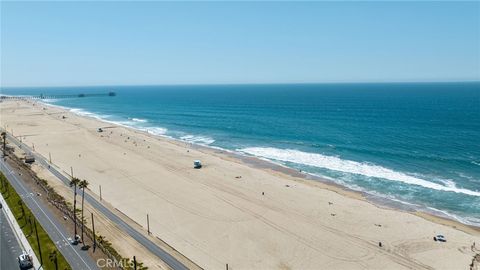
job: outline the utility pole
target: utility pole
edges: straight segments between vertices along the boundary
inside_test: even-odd
[[[29,228],[30,226],[30,231],[29,235],[31,235],[33,233],[33,229],[32,224],[31,217],[30,214],[28,218]]]
[[[93,213],[91,213],[92,228],[93,236],[93,252],[95,252],[96,246],[96,238],[95,234],[94,219]]]
[[[151,234],[150,230],[149,221],[149,215],[147,212],[147,229],[149,236]]]
[[[102,189],[100,184],[99,187],[99,191],[100,197],[100,201],[102,201]]]
[[[49,151],[49,163],[52,164],[51,157],[51,153]]]
[[[37,242],[38,248],[39,249],[40,263],[41,264],[39,268],[42,266],[43,266],[43,260],[42,256],[41,247],[38,234],[36,223],[35,218],[34,221],[34,225]]]
[[[74,177],[73,174],[73,167],[71,165],[71,177],[73,178]]]

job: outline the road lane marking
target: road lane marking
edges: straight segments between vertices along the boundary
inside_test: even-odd
[[[60,236],[65,240],[66,238],[64,235],[54,223],[47,215],[42,208],[36,201],[33,197],[30,197],[37,207],[50,222],[57,231]],[[76,250],[71,246],[70,245],[71,248],[78,257],[85,265],[88,269],[92,269],[89,266]],[[16,175],[14,174],[12,174],[12,175],[14,179],[21,188],[27,193],[29,193],[28,192],[21,182],[18,180]],[[7,165],[2,162],[3,163],[0,163],[4,168],[8,168],[5,166]]]

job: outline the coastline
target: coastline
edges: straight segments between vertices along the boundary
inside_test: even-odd
[[[295,169],[277,164],[268,160],[264,160],[253,156],[244,156],[234,153],[225,152],[224,154],[230,155],[234,158],[239,160],[251,166],[263,169],[269,169],[286,177],[290,177],[293,181],[302,181],[303,183],[312,185],[324,189],[335,192],[343,196],[347,196],[354,199],[363,200],[378,208],[387,209],[413,214],[433,222],[444,225],[470,233],[480,233],[480,227],[464,223],[447,216],[436,215],[420,208],[416,208],[412,206],[408,206],[404,202],[398,201],[394,201],[390,199],[370,194],[364,191],[354,190],[346,186],[341,185],[330,180],[314,175],[307,173],[299,172]],[[207,148],[208,152],[208,146],[200,146]],[[251,162],[247,160],[252,159]]]
[[[118,125],[119,128],[126,129],[135,134],[148,137],[153,140],[161,141],[164,144],[171,144],[182,149],[199,151],[206,155],[211,155],[226,161],[246,165],[273,175],[275,179],[281,179],[287,185],[294,185],[298,183],[302,188],[307,187],[313,187],[313,190],[322,190],[335,193],[339,195],[350,199],[354,202],[356,200],[365,202],[381,210],[391,211],[419,217],[429,222],[433,222],[438,225],[444,225],[450,228],[464,232],[478,238],[480,231],[478,227],[473,227],[451,220],[426,213],[410,211],[405,209],[397,209],[387,204],[385,205],[368,199],[365,193],[352,190],[334,183],[326,179],[299,172],[293,169],[286,167],[258,158],[239,154],[206,146],[197,145],[193,145],[180,140],[173,139],[162,136],[154,135],[145,131],[137,130],[131,127]],[[42,105],[50,106],[47,111],[51,109],[60,110],[62,114],[68,115],[67,119],[78,117],[81,118],[88,118],[95,122],[92,124],[102,128],[105,123],[112,125],[113,123],[101,120],[94,117],[80,116],[63,108],[59,108],[50,104],[42,103]],[[99,120],[103,125],[99,125]],[[216,265],[215,263],[210,265]]]
[[[261,169],[271,170],[289,177],[293,180],[305,180],[305,183],[329,190],[345,196],[366,201],[377,207],[410,213],[436,223],[449,226],[466,232],[470,232],[480,233],[480,223],[478,226],[462,222],[460,218],[453,215],[448,215],[437,209],[430,209],[416,205],[414,206],[402,201],[394,200],[360,190],[355,190],[347,186],[339,184],[333,181],[320,176],[298,170],[267,159],[217,147],[210,146],[207,144],[200,144],[179,139],[169,136],[154,133],[131,126],[112,121],[106,120],[90,112],[82,113],[77,113],[75,109],[53,104],[47,102],[35,101],[45,106],[62,110],[65,113],[70,113],[80,117],[84,117],[104,123],[128,129],[133,132],[145,135],[155,139],[160,139],[169,141],[183,147],[187,144],[191,147],[209,154],[218,154],[230,157],[233,161],[240,162]]]

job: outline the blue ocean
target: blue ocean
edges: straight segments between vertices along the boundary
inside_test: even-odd
[[[98,118],[149,132],[156,135],[170,137],[189,142],[233,151],[243,155],[255,156],[318,176],[353,189],[362,191],[374,197],[447,216],[465,223],[480,226],[480,82],[466,82],[460,83],[313,84],[166,86],[65,87],[47,88],[4,88],[1,93],[9,95],[101,93],[116,91],[116,97],[92,97],[45,100],[54,105],[66,107],[79,114]]]

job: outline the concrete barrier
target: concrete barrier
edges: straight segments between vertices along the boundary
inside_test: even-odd
[[[33,260],[34,269],[40,269],[40,263],[30,244],[27,239],[15,218],[11,210],[1,194],[0,195],[0,203],[2,204],[4,213],[5,213],[8,222],[13,229],[15,236],[22,247],[23,250],[27,252],[32,256]]]

